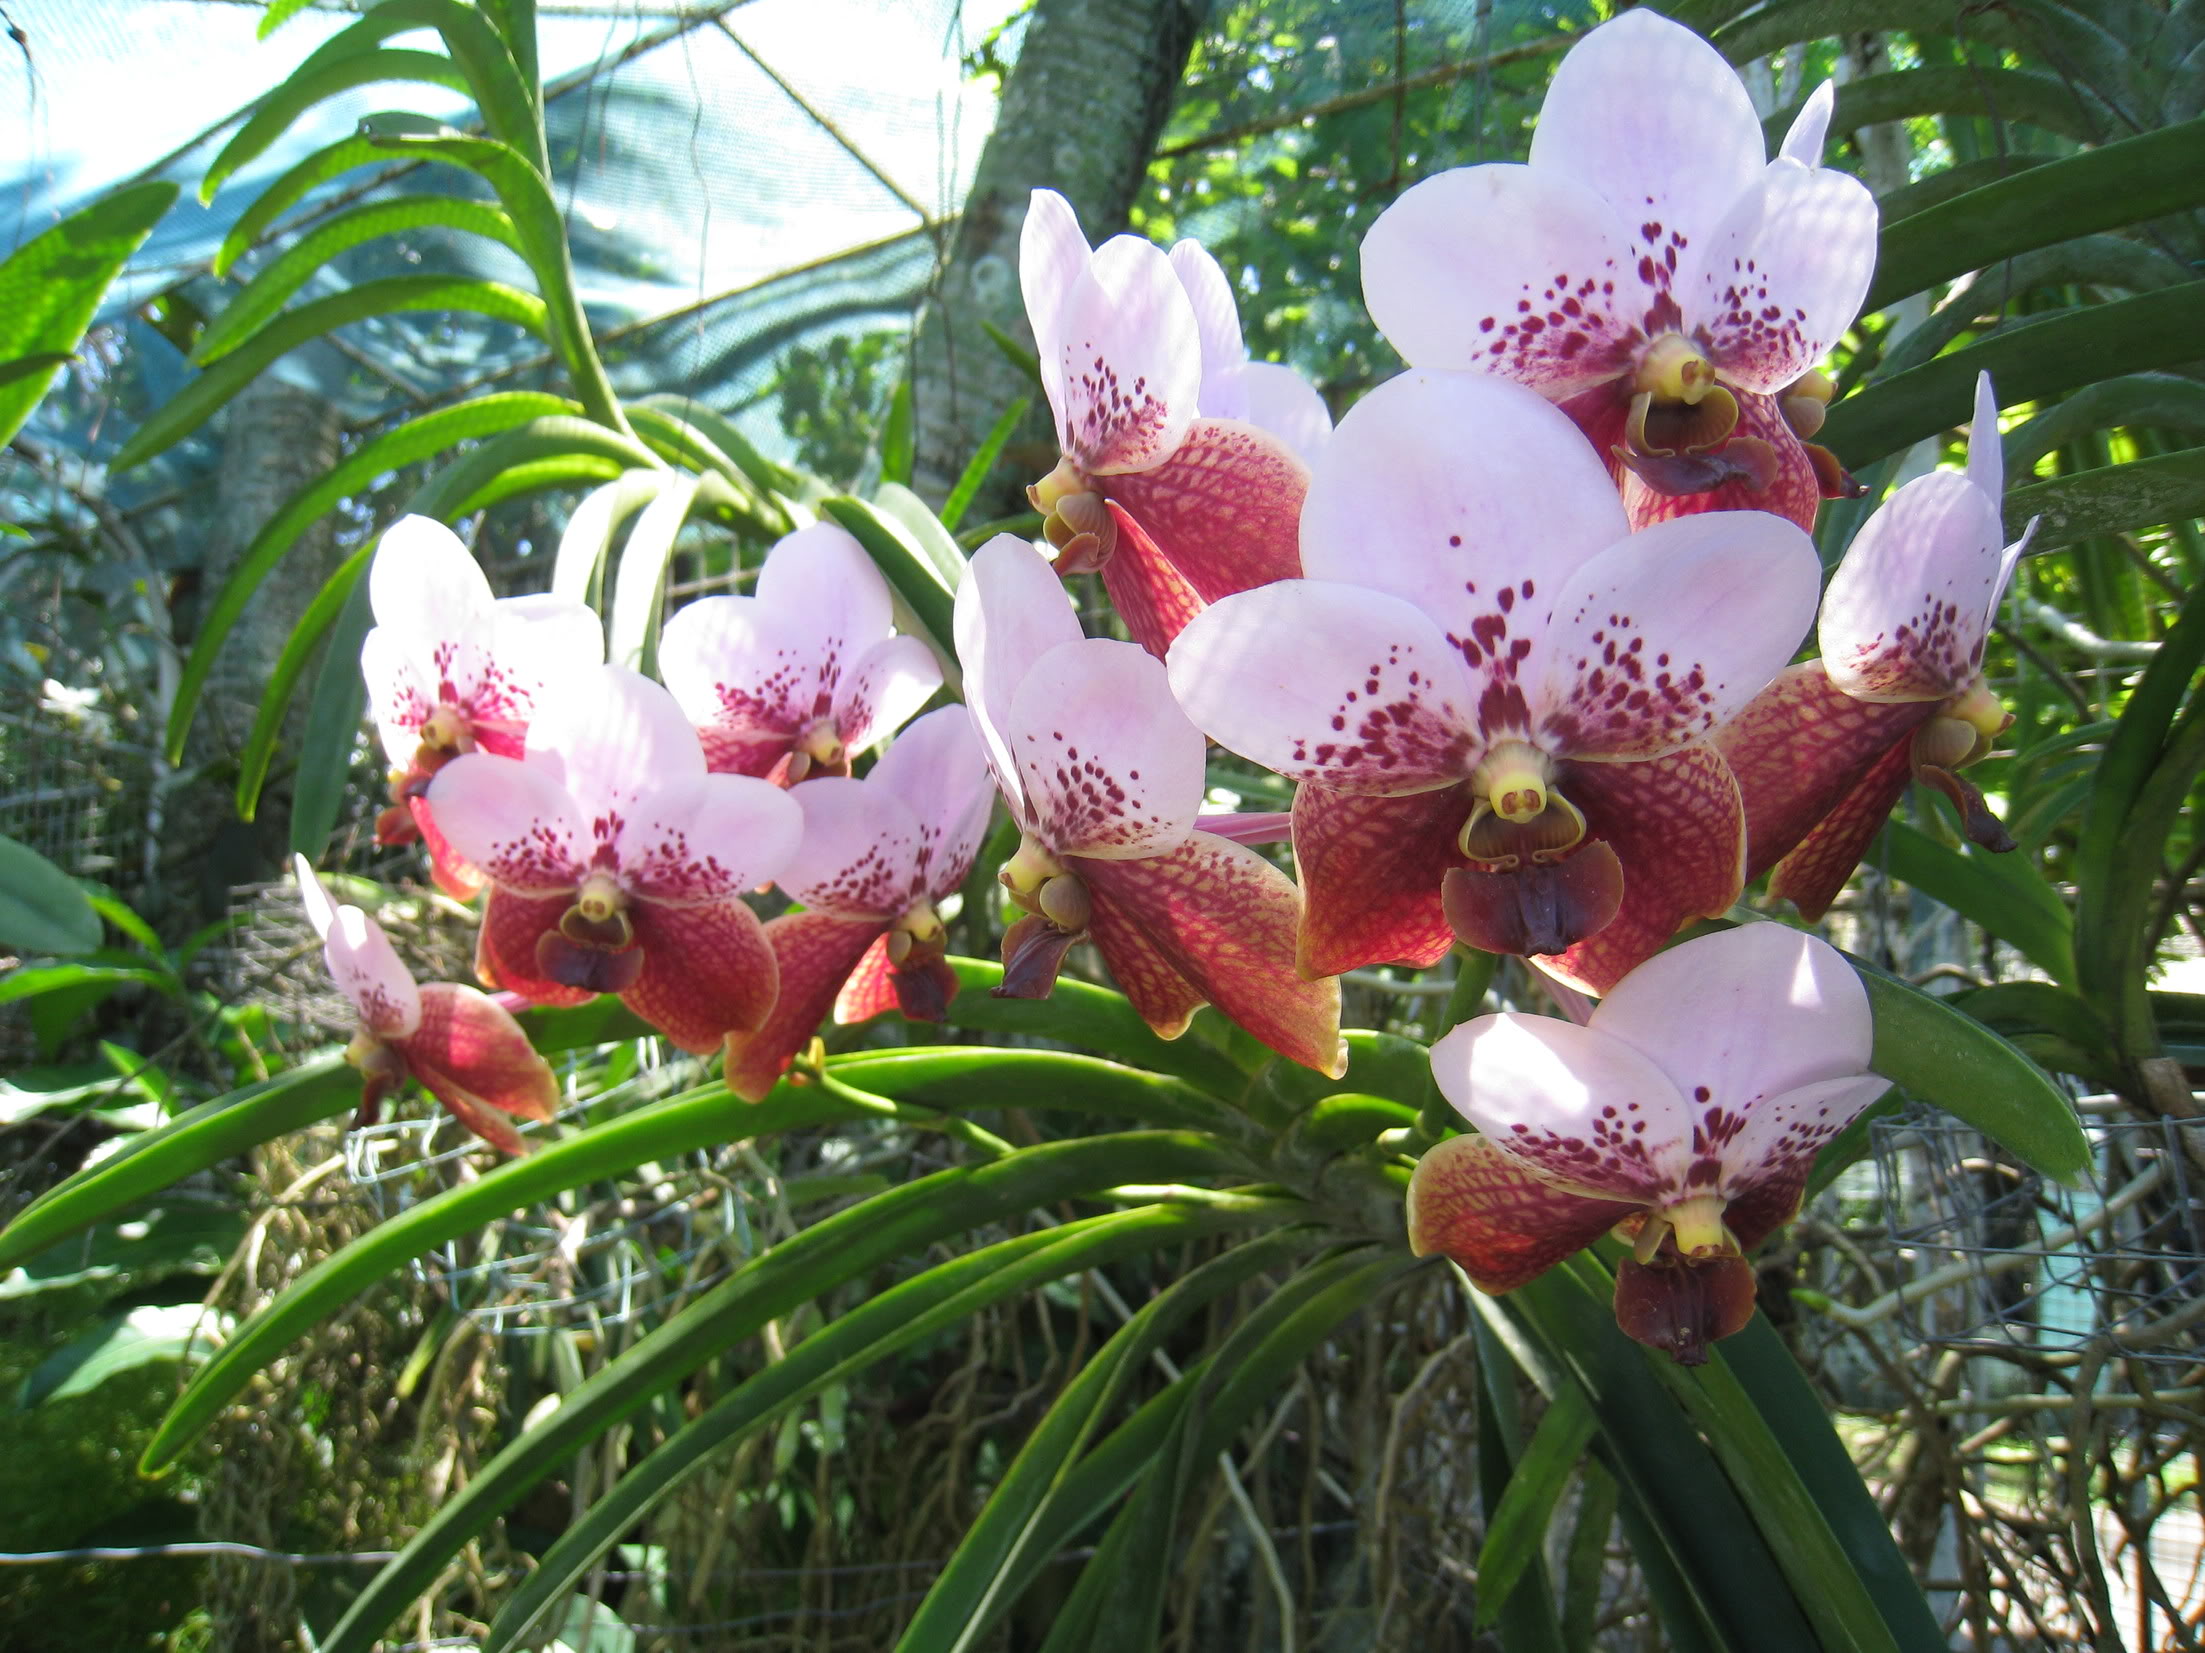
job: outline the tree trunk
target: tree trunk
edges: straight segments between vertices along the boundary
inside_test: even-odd
[[[1031,379],[989,339],[987,323],[1031,346],[1018,275],[1018,243],[1031,189],[1054,188],[1069,198],[1092,242],[1123,229],[1196,36],[1199,7],[1191,0],[1038,0],[943,271],[920,316],[913,356],[917,491],[936,505],[946,496],[989,428],[1019,396],[1034,396],[1037,412],[1013,441],[1046,440],[1047,412]],[[1031,477],[1010,475],[1001,495],[983,494],[968,516],[974,522],[1021,508],[1016,489],[1044,473],[1056,459],[1052,440]]]

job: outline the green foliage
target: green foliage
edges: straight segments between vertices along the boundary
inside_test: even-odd
[[[60,869],[25,845],[0,836],[0,948],[39,953],[73,955],[88,953],[99,946],[102,936],[101,920],[84,894]]]
[[[855,486],[878,450],[896,388],[906,383],[908,340],[897,332],[877,331],[832,337],[821,345],[792,345],[782,359],[775,385],[781,429],[795,443],[798,466],[820,477]]]

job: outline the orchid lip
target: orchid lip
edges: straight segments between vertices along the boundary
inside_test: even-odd
[[[1026,490],[1032,506],[1045,517],[1056,513],[1062,501],[1069,497],[1091,494],[1095,491],[1092,481],[1080,467],[1068,458],[1062,458],[1049,474]]]
[[[1729,1235],[1723,1220],[1726,1202],[1716,1194],[1700,1194],[1663,1208],[1657,1216],[1673,1232],[1678,1252],[1689,1259],[1737,1254],[1737,1244]]]
[[[1981,749],[1964,761],[1974,761],[2014,720],[1979,674],[1962,691],[1947,702],[1939,715],[1967,724],[1979,737]]]

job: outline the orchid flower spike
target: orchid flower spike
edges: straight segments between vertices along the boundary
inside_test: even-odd
[[[1432,1046],[1433,1076],[1450,1103],[1479,1134],[1449,1138],[1424,1154],[1408,1188],[1409,1241],[1417,1254],[1446,1253],[1487,1293],[1511,1291],[1615,1227],[1634,1249],[1618,1270],[1615,1311],[1626,1333],[1688,1365],[1705,1362],[1707,1343],[1740,1330],[1754,1312],[1754,1271],[1744,1256],[1798,1211],[1817,1150],[1890,1087],[1868,1068],[1873,1031],[1866,996],[1852,968],[1825,942],[1766,922],[1703,936],[1655,956],[1616,986],[1585,1024],[1512,1013],[1477,1017]]]
[[[1091,938],[1134,1007],[1163,1038],[1177,1037],[1205,1001],[1286,1057],[1336,1077],[1344,1071],[1337,983],[1304,981],[1292,967],[1302,904],[1292,882],[1252,849],[1195,829],[1205,786],[1205,742],[1172,699],[1161,662],[1132,644],[1084,639],[1065,593],[1033,546],[1001,534],[978,550],[956,598],[955,633],[973,720],[991,769],[1024,836],[999,879],[1023,913],[1005,937],[1004,996],[1045,997],[1070,946]]]
[[[1124,234],[1091,251],[1070,204],[1052,190],[1032,195],[1021,238],[1021,279],[1045,391],[1053,410],[1062,458],[1055,470],[1028,491],[1063,574],[1098,569],[1130,636],[1158,656],[1204,602],[1298,573],[1295,526],[1308,480],[1303,453],[1321,442],[1329,421],[1319,397],[1286,369],[1248,362],[1228,279],[1206,252],[1184,241],[1171,253]]]
[[[409,514],[384,530],[369,570],[369,597],[377,623],[363,642],[361,666],[369,701],[390,766],[391,805],[377,823],[378,843],[426,842],[437,884],[457,899],[471,899],[482,887],[481,875],[453,854],[422,799],[431,775],[453,758],[476,750],[517,758],[545,687],[570,671],[603,661],[604,636],[596,614],[581,604],[543,595],[494,600],[488,580],[470,552],[450,529],[427,517]]]
[[[1491,164],[1446,171],[1409,189],[1373,223],[1361,253],[1366,301],[1379,328],[1412,366],[1491,372],[1530,386],[1570,411],[1612,466],[1634,525],[1715,508],[1766,508],[1811,529],[1819,496],[1855,491],[1832,456],[1808,443],[1834,390],[1817,366],[1854,320],[1872,275],[1879,224],[1874,198],[1856,178],[1819,165],[1835,91],[1827,82],[1809,98],[1773,161],[1766,160],[1761,123],[1740,77],[1714,48],[1682,26],[1643,9],[1628,11],[1586,34],[1557,69],[1535,128],[1528,164]]]
[[[445,983],[417,984],[377,922],[357,906],[337,904],[303,857],[294,855],[293,868],[306,914],[322,942],[329,974],[359,1014],[359,1026],[345,1057],[364,1077],[359,1121],[373,1124],[383,1099],[412,1078],[437,1098],[466,1129],[507,1154],[522,1154],[527,1145],[505,1116],[541,1122],[550,1120],[559,1095],[556,1077],[507,1010],[472,987]]]
[[[1793,900],[1805,917],[1817,920],[1835,899],[1912,778],[1939,790],[1954,804],[1968,839],[1996,853],[2015,844],[1961,768],[1982,758],[2012,720],[1986,682],[1981,669],[1988,633],[2035,524],[2015,544],[2004,543],[2003,462],[1993,386],[1979,376],[1966,469],[1931,473],[1903,485],[1870,517],[1844,556],[1825,593],[1818,630],[1821,657],[1781,673],[1716,739],[1742,790],[1749,831],[1748,878],[1774,867],[1770,893]]]
[[[854,536],[832,523],[817,523],[784,538],[769,551],[752,596],[710,597],[688,604],[667,621],[658,648],[659,674],[700,735],[711,772],[758,776],[790,784],[811,776],[848,775],[852,758],[885,738],[915,713],[942,684],[942,670],[925,641],[893,632],[893,595],[878,568]]]
[[[484,872],[492,885],[478,945],[477,969],[487,982],[542,1004],[577,1004],[608,990],[686,1051],[718,1051],[726,1033],[762,1025],[778,992],[777,962],[742,894],[776,876],[797,848],[804,814],[788,793],[751,777],[708,774],[696,733],[666,690],[624,667],[601,666],[577,673],[539,713],[519,760],[479,752],[452,761],[432,780],[428,798],[455,849]]]
[[[761,1100],[831,1010],[839,1023],[858,1022],[893,1007],[912,1020],[942,1021],[959,984],[946,959],[947,934],[937,908],[968,875],[991,814],[996,793],[985,756],[964,707],[947,705],[914,720],[863,779],[825,778],[792,790],[805,820],[802,844],[778,880],[804,910],[771,920],[764,928],[779,970],[780,994],[772,1013],[758,1030],[730,1034],[726,1048],[727,1087],[747,1100]]]
[[[1224,746],[1297,782],[1293,834],[1306,908],[1298,963],[1310,978],[1383,961],[1431,965],[1459,938],[1483,950],[1544,955],[1561,979],[1597,994],[1654,951],[1688,918],[1723,913],[1739,894],[1745,834],[1735,784],[1706,739],[1789,659],[1813,615],[1819,564],[1804,533],[1768,512],[1722,512],[1666,521],[1633,535],[1596,459],[1566,417],[1526,389],[1479,375],[1410,373],[1381,386],[1351,410],[1318,461],[1302,523],[1307,577],[1224,598],[1190,622],[1169,655],[1170,684],[1193,721]]]

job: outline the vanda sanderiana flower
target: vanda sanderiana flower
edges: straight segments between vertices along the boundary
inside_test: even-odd
[[[1487,371],[1530,386],[1571,412],[1618,474],[1633,525],[1705,509],[1766,508],[1811,529],[1819,496],[1852,490],[1831,456],[1802,442],[1817,429],[1832,387],[1814,370],[1856,317],[1874,266],[1878,221],[1874,199],[1857,179],[1819,164],[1834,94],[1827,83],[1808,101],[1773,162],[1766,159],[1761,123],[1736,71],[1692,31],[1645,10],[1631,10],[1591,31],[1565,58],[1547,92],[1525,164],[1490,164],[1445,171],[1410,188],[1372,225],[1361,254],[1366,300],[1377,326],[1413,367]]]
[[[1432,1047],[1433,1074],[1444,1095],[1478,1132],[1445,1140],[1424,1154],[1410,1183],[1407,1226],[1414,1251],[1451,1256],[1481,1289],[1500,1294],[1523,1284],[1621,1224],[1634,1249],[1617,1274],[1616,1311],[1625,1332],[1689,1365],[1705,1362],[1707,1343],[1741,1330],[1754,1310],[1754,1273],[1744,1255],[1797,1212],[1817,1150],[1890,1087],[1868,1068],[1873,1031],[1865,993],[1850,966],[1826,943],[1776,924],[1754,924],[1688,941],[1641,965],[1601,1002],[1586,1025],[1521,1014],[1484,1015],[1460,1026]]]
[[[293,867],[305,911],[322,943],[330,976],[359,1013],[360,1025],[345,1058],[363,1074],[361,1121],[373,1123],[382,1100],[410,1079],[418,1081],[470,1131],[507,1154],[521,1154],[527,1145],[505,1116],[538,1121],[550,1120],[558,1098],[557,1078],[507,1010],[472,987],[447,983],[417,984],[376,921],[356,906],[336,904],[303,857],[294,856]]]

